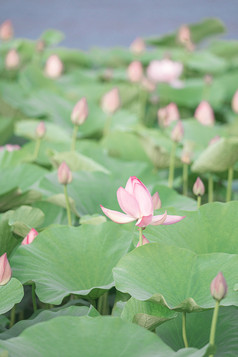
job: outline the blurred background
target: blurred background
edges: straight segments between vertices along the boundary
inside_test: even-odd
[[[238,24],[237,20],[238,8],[238,0],[202,0],[198,1],[184,0],[113,0],[43,0],[39,1],[33,0],[0,0],[0,23],[7,19],[11,19],[15,30],[15,36],[33,39],[37,39],[48,28],[58,29],[64,32],[65,38],[61,45],[78,48],[85,50],[97,46],[103,47],[124,46],[128,46],[137,36],[145,36],[162,35],[175,30],[182,24],[198,22],[207,17],[218,17],[223,21],[227,29],[227,33],[221,37],[235,40],[238,36]]]

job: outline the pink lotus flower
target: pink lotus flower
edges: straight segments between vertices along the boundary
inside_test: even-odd
[[[72,182],[72,174],[66,162],[62,162],[58,169],[58,180],[60,184],[66,185]]]
[[[238,90],[237,90],[234,95],[232,99],[232,108],[235,113],[238,114]]]
[[[32,228],[27,235],[23,240],[21,244],[23,245],[27,245],[33,242],[33,241],[36,237],[38,234],[38,232],[33,228]]]
[[[171,138],[173,141],[178,143],[179,142],[183,139],[184,133],[183,124],[182,126],[182,122],[180,119],[173,129],[171,134]]]
[[[118,88],[113,88],[113,89],[105,94],[102,99],[101,106],[104,112],[108,114],[112,114],[118,110],[120,106],[120,99],[119,92]]]
[[[0,286],[7,284],[11,278],[11,274],[12,274],[11,268],[7,258],[7,254],[5,252],[0,258]]]
[[[18,145],[7,144],[4,146],[0,146],[0,151],[4,151],[5,150],[9,152],[15,151],[20,149],[20,146]]]
[[[195,182],[193,187],[193,191],[194,195],[199,196],[205,195],[204,194],[205,192],[205,188],[203,183],[201,179],[199,178],[201,177],[198,177]]]
[[[35,134],[36,132],[36,137],[40,139],[41,139],[45,136],[46,132],[46,129],[45,124],[42,120],[37,126],[36,129]]]
[[[9,20],[7,20],[3,22],[0,27],[0,39],[4,41],[10,40],[13,36],[14,34],[14,30],[12,24],[13,23]]]
[[[130,48],[131,52],[136,55],[138,55],[142,54],[145,50],[146,48],[144,40],[141,38],[137,38],[131,43]]]
[[[222,273],[223,272],[219,272],[216,277],[212,280],[210,287],[211,294],[214,299],[220,301],[226,296],[228,288],[227,285],[226,281]]]
[[[71,116],[71,120],[73,124],[77,125],[81,125],[84,123],[88,116],[88,106],[87,101],[85,97],[81,98],[74,107]]]
[[[161,60],[157,60],[151,61],[147,69],[147,74],[149,79],[156,83],[160,82],[164,82],[172,84],[174,82],[176,82],[182,73],[183,69],[183,65],[179,62],[175,62],[169,59],[165,59]]]
[[[150,243],[148,239],[143,235],[142,238],[142,245],[144,245]],[[139,247],[140,246],[140,242],[139,241],[136,247]]]
[[[141,227],[145,227],[150,224],[153,225],[161,225],[159,224],[167,225],[177,223],[185,217],[168,215],[166,211],[163,215],[153,215],[155,207],[154,205],[158,202],[158,194],[155,194],[157,198],[152,198],[151,195],[145,185],[137,178],[134,176],[129,178],[126,185],[125,189],[121,186],[117,191],[117,196],[118,202],[121,208],[126,214],[105,208],[101,204],[101,208],[106,216],[110,218],[114,222],[122,224],[131,222],[137,220],[136,226]]]
[[[7,54],[5,58],[5,67],[10,70],[18,68],[20,63],[20,58],[18,53],[15,49],[11,49]]]
[[[45,75],[50,78],[55,79],[61,76],[62,73],[64,68],[62,62],[58,56],[59,55],[52,55],[47,59],[45,67]]]
[[[164,127],[168,127],[173,121],[179,120],[180,116],[178,108],[176,104],[175,103],[171,103],[165,107],[159,109],[157,113],[158,118],[158,122],[160,126]]]
[[[198,106],[196,109],[194,116],[202,125],[210,126],[214,125],[215,119],[213,110],[210,104],[206,101],[202,101]]]
[[[128,77],[131,82],[136,83],[140,82],[143,76],[143,67],[140,61],[134,61],[128,66],[127,71],[127,73]]]

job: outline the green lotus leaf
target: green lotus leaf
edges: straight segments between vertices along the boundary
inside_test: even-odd
[[[2,314],[10,310],[15,304],[20,302],[22,299],[24,295],[23,287],[21,283],[17,279],[13,278],[11,278],[9,282],[7,284],[0,286],[0,299],[1,303],[0,308],[0,314]]]

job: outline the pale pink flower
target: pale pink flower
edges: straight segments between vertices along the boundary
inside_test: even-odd
[[[0,27],[0,39],[4,41],[10,40],[13,36],[14,35],[14,31],[13,26],[11,20],[7,20],[3,22]]]
[[[144,245],[150,243],[148,239],[143,235],[142,238],[142,245]],[[139,241],[136,247],[139,247],[140,246],[140,242]]]
[[[67,162],[62,162],[58,169],[58,180],[60,184],[66,185],[72,182],[72,175],[71,171],[66,163]]]
[[[159,209],[160,209],[162,205],[161,202],[160,197],[158,192],[156,192],[152,197],[153,208],[154,210]]]
[[[77,125],[81,125],[84,123],[88,116],[88,106],[87,101],[85,97],[84,97],[78,101],[74,107],[71,116],[71,120],[73,124]]]
[[[36,237],[38,234],[38,232],[33,228],[32,228],[27,235],[23,240],[21,244],[23,245],[27,245],[33,242],[33,241]]]
[[[182,73],[183,69],[183,67],[182,63],[173,61],[169,59],[165,59],[161,60],[155,60],[151,61],[147,69],[147,74],[149,79],[155,83],[162,82],[170,83],[176,82]]]
[[[10,70],[13,69],[17,69],[19,66],[20,62],[20,58],[18,52],[17,53],[16,49],[11,49],[7,54],[5,58],[5,67]]]
[[[46,132],[46,130],[45,123],[42,121],[37,125],[35,133],[37,138],[41,139],[45,136]]]
[[[211,294],[214,299],[218,301],[220,301],[226,296],[228,288],[227,285],[226,281],[222,273],[223,272],[219,272],[216,277],[212,280],[210,287]]]
[[[106,93],[103,97],[101,102],[101,106],[103,111],[108,114],[112,114],[118,110],[120,106],[120,97],[118,88],[113,88],[112,90]]]
[[[61,76],[62,73],[64,68],[62,62],[58,56],[58,55],[53,54],[55,55],[52,55],[47,59],[45,67],[45,75],[50,78],[55,79]]]
[[[121,186],[117,191],[117,196],[118,202],[121,208],[126,214],[105,208],[101,204],[101,208],[106,216],[110,218],[114,222],[122,224],[131,222],[136,220],[136,226],[145,227],[150,224],[153,225],[161,225],[159,224],[167,225],[177,223],[185,217],[179,216],[167,215],[167,212],[161,215],[153,216],[154,210],[154,205],[153,200],[150,193],[144,184],[137,178],[134,176],[128,179],[125,189]]]
[[[127,70],[127,74],[128,78],[131,82],[136,83],[140,82],[143,76],[143,67],[140,61],[134,61],[128,66]]]
[[[20,149],[20,146],[18,145],[7,144],[4,146],[0,146],[0,151],[4,151],[5,150],[9,152],[15,151]]]
[[[206,101],[202,101],[198,106],[195,111],[194,117],[203,125],[208,126],[213,126],[215,121],[214,113],[212,108],[210,104]]]
[[[158,117],[158,121],[159,125],[163,127],[167,127],[174,121],[179,120],[180,116],[178,108],[176,104],[175,103],[171,103],[165,107],[158,109],[157,115]]]
[[[146,47],[144,40],[141,38],[137,38],[131,43],[130,48],[131,52],[135,54],[135,55],[139,55],[143,53],[145,51]]]
[[[7,258],[7,253],[4,253],[0,258],[0,286],[7,284],[11,278],[12,273],[10,265]]]
[[[238,91],[237,89],[232,99],[232,108],[235,113],[238,114]]]
[[[179,119],[177,123],[175,126],[172,131],[171,136],[171,138],[173,141],[178,143],[179,142],[183,139],[184,133],[184,129],[182,123],[181,119],[180,121]]]
[[[193,187],[193,191],[194,195],[199,196],[200,196],[204,195],[205,191],[205,187],[201,179],[199,178],[201,177],[198,177],[195,182]]]

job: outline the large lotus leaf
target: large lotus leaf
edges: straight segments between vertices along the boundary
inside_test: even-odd
[[[217,253],[198,255],[188,250],[156,243],[151,243],[135,249],[121,259],[117,266],[113,269],[113,273],[117,289],[123,292],[127,292],[133,297],[139,300],[148,300],[155,301],[177,311],[184,311],[189,312],[211,308],[215,306],[215,300],[211,297],[210,290],[210,286],[211,282],[218,272],[222,271],[227,281],[228,287],[228,293],[226,299],[221,301],[222,306],[238,305],[238,294],[232,289],[237,281],[238,255],[231,255],[223,253]]]
[[[29,149],[27,148],[28,144],[23,147],[22,146],[20,150],[17,150],[10,152],[5,149],[1,151],[0,152],[0,168],[8,168],[11,166],[17,166],[21,163],[28,163],[32,162],[34,149],[35,149],[35,143],[30,143],[32,144],[30,148]]]
[[[238,160],[238,138],[222,138],[214,144],[208,146],[201,154],[196,161],[192,164],[192,171],[201,173],[210,172],[221,172],[226,170],[233,166]]]
[[[119,318],[115,317],[95,317],[97,318],[64,316],[65,317],[57,317],[49,321],[38,324],[27,329],[18,337],[12,338],[6,341],[1,341],[0,346],[1,350],[7,350],[10,357],[32,357],[33,354],[36,357],[52,357],[65,356],[69,355],[73,357],[80,356],[89,357],[93,356],[116,357],[122,356],[139,357],[152,357],[156,356],[161,357],[202,357],[206,351],[206,347],[199,351],[195,349],[184,349],[176,353],[171,348],[164,344],[158,336],[134,324],[123,321]],[[65,337],[67,333],[67,340]]]
[[[230,102],[232,97],[237,89],[238,74],[237,67],[237,66],[235,66],[236,68],[225,73],[216,78],[214,78],[214,86],[216,86],[216,88],[222,88],[224,93],[224,99]]]
[[[81,51],[62,47],[58,47],[53,49],[53,53],[51,49],[45,51],[45,58],[47,58],[52,54],[57,54],[60,58],[64,64],[66,68],[73,66],[79,67],[78,66],[90,67],[92,62],[89,55],[85,51]]]
[[[15,210],[11,215],[9,219],[9,224],[12,228],[13,232],[21,236],[21,237],[25,237],[29,232],[31,228],[36,228],[42,224],[44,220],[44,214],[40,209],[27,206],[21,206],[21,207]]]
[[[11,228],[8,223],[9,219],[9,218],[13,212],[12,211],[4,213],[0,217],[0,256],[4,254],[6,252],[8,256],[9,256],[14,248],[18,243],[18,241],[13,234]]]
[[[41,194],[38,192],[34,190],[30,190],[23,193],[20,189],[14,188],[13,189],[1,195],[0,196],[0,212],[4,212],[8,210],[13,209],[22,205],[32,204],[34,202],[41,199]]]
[[[50,29],[50,30],[45,31],[40,37],[42,41],[43,40],[47,47],[48,46],[55,45],[59,43],[64,39],[64,35],[61,31],[55,30]]]
[[[43,212],[45,216],[44,223],[44,227],[47,227],[53,224],[60,224],[67,225],[68,221],[67,218],[67,214],[66,210],[59,205],[60,206],[58,206],[47,201],[42,201],[42,200],[34,203],[34,207],[38,208]],[[65,202],[65,197],[64,200]],[[63,203],[63,198],[62,201]]]
[[[21,283],[17,279],[13,278],[11,278],[9,282],[7,284],[0,286],[0,299],[1,303],[0,308],[0,314],[2,314],[10,310],[15,304],[20,302],[22,299],[24,295],[23,287]]]
[[[238,203],[237,201],[226,203],[213,203],[202,205],[197,212],[182,212],[187,218],[176,224],[168,226],[162,226],[158,227],[148,226],[145,233],[150,242],[156,242],[188,249],[198,254],[203,254],[219,252],[234,254],[238,254],[237,236],[238,232],[238,223],[237,219]]]
[[[7,143],[8,139],[13,135],[14,127],[14,123],[13,119],[9,118],[5,118],[1,116],[0,119],[0,145]]]
[[[233,357],[237,356],[238,347],[237,330],[238,308],[230,306],[232,307],[221,307],[219,311],[218,322],[216,332],[215,345],[216,343],[216,350],[215,357],[222,357],[226,356]],[[209,310],[207,311],[199,312],[187,315],[186,323],[186,327],[188,342],[190,347],[200,348],[208,343],[209,339],[213,310]],[[181,318],[181,314],[179,314],[178,318],[172,320],[160,326],[156,331],[160,338],[174,350],[178,350],[184,346],[182,338],[181,328],[182,324]]]
[[[186,62],[186,66],[191,69],[205,74],[209,73],[214,74],[218,73],[223,72],[227,69],[228,63],[223,59],[216,56],[210,52],[206,51],[201,51],[197,52],[194,52],[188,56],[188,58]]]
[[[12,257],[11,262],[14,276],[18,277],[23,283],[32,280],[36,282],[36,293],[41,301],[57,304],[60,304],[63,298],[71,293],[80,295],[84,295],[96,298],[101,295],[106,289],[110,289],[114,284],[112,273],[112,269],[117,263],[122,256],[126,254],[130,246],[133,235],[130,228],[126,229],[126,226],[120,226],[108,222],[101,225],[83,225],[77,228],[64,226],[48,228],[39,234],[32,244],[19,247]]]
[[[220,57],[222,57],[228,60],[235,58],[233,57],[238,57],[238,41],[234,40],[228,40],[230,41],[222,40],[218,40],[216,41],[215,41],[211,44],[210,49],[212,52],[213,53]]]

